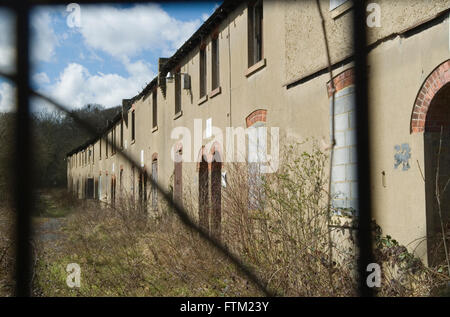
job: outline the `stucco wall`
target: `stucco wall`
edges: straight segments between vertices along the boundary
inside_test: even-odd
[[[324,40],[320,20],[319,12],[315,1],[285,1],[286,8],[284,21],[286,32],[286,43],[285,60],[286,64],[285,83],[293,80],[307,76],[327,66]],[[371,44],[393,34],[401,32],[433,17],[440,12],[450,8],[450,3],[446,0],[429,1],[425,0],[402,1],[378,0],[367,2],[379,4],[381,11],[381,27],[368,28],[368,39]],[[338,16],[333,18],[332,12],[329,11],[329,0],[320,0],[321,9],[324,17],[327,32],[331,59],[332,63],[336,63],[352,54],[352,13],[351,9]]]
[[[247,38],[247,8],[243,3],[219,27],[220,73],[220,93],[199,104],[199,47],[195,48],[179,64],[181,72],[190,74],[191,90],[182,90],[182,115],[174,119],[174,82],[168,82],[166,96],[158,89],[158,129],[152,132],[152,96],[136,101],[132,108],[136,110],[136,142],[131,143],[131,111],[128,115],[128,126],[124,125],[125,151],[140,162],[143,150],[145,167],[150,171],[153,153],[158,154],[158,180],[166,189],[171,186],[174,164],[170,155],[177,140],[170,139],[173,128],[185,126],[191,131],[192,143],[194,139],[194,119],[200,119],[204,130],[207,118],[212,118],[212,125],[224,130],[227,126],[246,127],[246,117],[257,109],[267,110],[267,127],[279,127],[282,140],[301,141],[311,137],[319,141],[325,152],[330,143],[330,102],[326,85],[330,78],[327,73],[318,74],[307,80],[288,88],[283,84],[297,77],[312,74],[326,65],[325,49],[315,1],[264,1],[263,39],[265,66],[248,77]],[[449,25],[448,20],[413,34],[407,38],[398,36],[380,43],[369,54],[370,95],[371,101],[372,190],[374,205],[374,216],[385,232],[405,244],[426,235],[424,184],[419,169],[424,167],[423,134],[410,134],[411,111],[418,92],[425,79],[436,66],[449,58]],[[449,6],[447,1],[410,1],[378,1],[382,7],[382,28],[374,30],[370,36],[373,41],[413,25]],[[111,176],[116,176],[116,194],[118,198],[120,165],[123,166],[124,189],[129,192],[133,187],[131,167],[117,154],[106,158],[104,141],[101,161],[97,142],[95,146],[95,159],[92,166],[72,167],[69,172],[74,184],[81,178],[103,176],[103,192],[110,197],[110,187],[106,182],[106,172],[110,183]],[[321,1],[330,40],[332,60],[336,61],[351,53],[350,11],[335,19],[331,18],[327,1]],[[197,162],[184,162],[182,170],[184,182],[183,190],[192,187],[195,200],[198,183]],[[407,143],[411,151],[408,170],[394,167],[396,147]],[[207,93],[211,94],[211,37],[205,39],[207,58]],[[201,147],[212,140],[206,139],[195,147],[191,143],[191,158],[197,157]],[[336,69],[333,74],[338,74],[353,66],[349,63]],[[135,170],[134,189],[137,198],[138,172]],[[425,253],[424,243],[417,250],[422,257]],[[116,141],[120,141],[119,124]],[[408,246],[415,250],[416,242]],[[183,152],[188,151],[184,143]]]

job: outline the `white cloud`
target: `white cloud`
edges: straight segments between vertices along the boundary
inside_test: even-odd
[[[144,86],[148,82],[152,79],[154,75],[150,69],[150,65],[142,61],[138,61],[133,63],[126,61],[127,70],[131,73],[129,77],[124,77],[117,74],[106,74],[100,73],[91,75],[87,68],[82,65],[75,63],[69,64],[60,75],[55,84],[48,87],[43,92],[50,95],[63,104],[74,108],[81,107],[89,103],[95,103],[110,107],[121,104],[122,99],[129,98],[135,96]]]
[[[200,19],[184,22],[171,17],[159,6],[155,4],[147,4],[143,5],[137,5],[130,8],[120,8],[108,6],[81,6],[81,28],[79,29],[87,45],[106,52],[115,57],[131,57],[140,53],[145,50],[149,50],[166,54],[173,54],[178,47],[194,33],[201,23]]]
[[[204,13],[202,15],[202,20],[205,21],[210,17],[210,14]]]
[[[210,17],[219,6],[218,2],[217,4],[216,2],[212,10],[210,11],[212,12],[207,13],[203,13],[202,16],[202,20],[205,21]]]
[[[51,62],[55,55],[55,48],[58,44],[58,40],[56,35],[52,26],[52,20],[49,10],[44,11],[44,9],[40,9],[33,12],[31,19],[32,33],[32,48],[31,46],[32,56],[33,60],[38,61]]]
[[[5,112],[13,110],[15,106],[15,87],[10,84],[6,82],[4,82],[0,84],[0,112]]]
[[[45,72],[40,72],[42,73],[38,73],[34,75],[33,76],[33,82],[38,85],[44,85],[50,83],[50,80],[48,76]]]

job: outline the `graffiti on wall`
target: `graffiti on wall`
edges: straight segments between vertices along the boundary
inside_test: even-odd
[[[408,143],[404,143],[400,145],[395,145],[395,147],[394,148],[396,152],[394,156],[394,168],[396,169],[400,166],[402,166],[402,171],[406,171],[410,169],[410,166],[409,161],[411,157],[411,149]]]

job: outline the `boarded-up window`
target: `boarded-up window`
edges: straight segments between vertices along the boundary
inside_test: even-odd
[[[94,197],[94,179],[92,178],[88,178],[87,181],[87,193],[86,198],[89,199],[93,199]]]
[[[152,185],[152,210],[157,211],[158,207],[158,192],[156,186]],[[157,183],[158,179],[158,163],[157,159],[154,159],[152,162],[152,176],[153,184]]]
[[[263,181],[261,171],[261,165],[265,163],[266,147],[266,143],[267,141],[265,123],[263,122],[256,122],[249,128],[248,153],[248,184],[249,188],[248,193],[249,210],[261,210],[263,207],[264,196],[263,189]]]

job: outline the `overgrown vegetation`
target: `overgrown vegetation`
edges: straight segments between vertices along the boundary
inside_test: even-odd
[[[54,244],[44,243],[39,244],[34,287],[35,295],[42,296],[249,296],[262,295],[225,257],[214,250],[194,232],[183,226],[175,215],[162,203],[159,213],[144,212],[144,208],[138,207],[129,199],[125,199],[114,208],[91,201],[86,201],[67,217],[61,239]],[[304,144],[287,148],[284,155],[289,158],[277,173],[261,178],[264,185],[258,195],[264,200],[264,208],[249,208],[248,166],[227,164],[227,187],[222,189],[222,241],[254,269],[258,276],[267,283],[268,288],[282,296],[356,296],[353,266],[355,260],[353,243],[347,229],[329,232],[326,179],[326,157],[315,145],[303,152]],[[374,225],[375,256],[382,269],[382,285],[378,292],[379,296],[415,296],[442,295],[443,286],[450,280],[446,273],[445,263],[437,267],[429,268],[391,237],[382,235],[381,229]],[[81,268],[81,288],[67,288],[65,267],[70,263],[78,263]],[[196,187],[185,189],[183,203],[192,216],[196,217]],[[342,232],[341,240],[334,240]],[[334,251],[331,259],[330,247]]]

